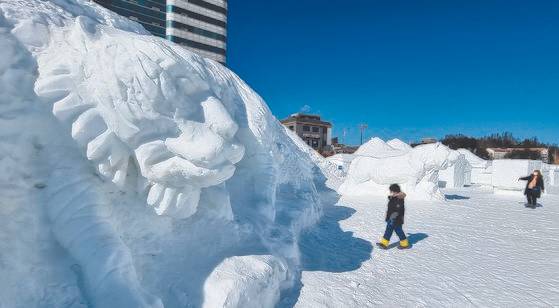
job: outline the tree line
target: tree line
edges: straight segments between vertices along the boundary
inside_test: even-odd
[[[512,133],[508,132],[503,133],[497,133],[482,137],[471,137],[460,134],[451,135],[447,135],[440,141],[452,149],[465,148],[469,150],[478,156],[485,159],[489,159],[489,154],[486,149],[489,148],[549,148],[550,161],[554,160],[554,154],[559,148],[556,144],[550,144],[539,141],[537,137],[523,139],[515,138]],[[507,154],[504,158],[519,159],[532,159],[537,160],[541,159],[540,153],[527,150],[519,150]]]

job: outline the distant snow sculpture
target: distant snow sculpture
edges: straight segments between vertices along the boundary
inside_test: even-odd
[[[395,149],[378,138],[374,138],[359,149],[356,153],[361,153],[352,160],[345,182],[339,187],[339,192],[345,195],[381,195],[387,193],[388,185],[395,183],[403,185],[403,189],[411,198],[420,199],[444,199],[444,195],[440,191],[438,187],[438,171],[446,168],[454,163],[459,158],[459,153],[439,143],[423,145],[410,149]]]
[[[482,159],[467,149],[462,148],[457,150],[459,152],[464,155],[464,157],[470,166],[469,179],[470,184],[492,185],[492,162],[487,160]]]
[[[439,183],[440,187],[451,188],[460,188],[471,184],[471,166],[465,158],[465,154],[460,154],[459,157],[454,164],[445,169],[439,171]]]

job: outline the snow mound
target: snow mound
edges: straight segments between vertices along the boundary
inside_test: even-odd
[[[457,150],[457,151],[464,155],[464,157],[472,167],[479,168],[486,168],[490,163],[490,162],[479,157],[473,153],[469,150],[467,149],[461,148]]]
[[[364,145],[366,149],[359,151],[370,155],[356,155],[351,164],[346,179],[338,190],[341,194],[358,196],[367,195],[383,195],[387,193],[388,186],[393,183],[401,184],[404,191],[413,199],[424,199],[428,200],[435,199],[444,200],[444,195],[438,187],[438,171],[447,168],[456,162],[459,157],[459,153],[439,143],[423,145],[418,146],[406,152],[395,150],[376,137]]]
[[[280,285],[286,278],[286,266],[278,259],[269,255],[258,255],[254,256],[237,256],[226,259],[215,268],[208,278],[205,284],[204,289],[205,294],[209,294],[204,303],[204,307],[210,308],[225,307],[273,307],[278,300],[280,295],[279,291]]]
[[[214,296],[219,281],[212,279],[216,266],[225,266],[236,277],[249,277],[248,270],[256,270],[251,281],[235,278],[237,300],[230,305],[244,305],[258,293],[256,304],[275,302],[280,291],[293,285],[299,266],[297,238],[301,230],[315,223],[321,212],[318,190],[323,188],[325,177],[315,161],[296,144],[272,115],[262,99],[237,76],[222,65],[194,54],[173,43],[150,35],[139,25],[86,0],[16,0],[0,2],[0,90],[0,164],[4,171],[0,178],[0,233],[5,239],[0,246],[0,263],[9,267],[0,284],[0,306],[186,307],[198,307]],[[269,255],[269,259],[251,257],[235,259],[246,255]]]
[[[405,153],[410,150],[408,148],[404,147],[396,141],[392,143],[399,147],[396,148],[391,146],[378,137],[374,137],[364,144],[360,146],[354,154],[354,155],[359,156],[375,157],[379,158],[392,157],[401,155]]]
[[[286,133],[290,136],[293,141],[299,148],[316,166],[315,172],[315,176],[325,176],[327,181],[327,186],[333,189],[337,189],[343,180],[345,175],[345,171],[339,168],[337,164],[328,159],[324,157],[311,147],[299,137],[296,133],[285,127]]]
[[[404,151],[408,151],[412,149],[412,147],[407,143],[406,143],[399,139],[392,139],[386,142],[387,144],[388,145],[395,149],[403,150]]]

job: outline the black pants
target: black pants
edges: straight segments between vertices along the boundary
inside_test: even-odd
[[[538,196],[537,197],[537,192],[532,190],[533,189],[527,189],[526,193],[527,201],[529,205],[535,205],[537,204],[537,200]]]

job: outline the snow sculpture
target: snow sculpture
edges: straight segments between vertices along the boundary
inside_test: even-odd
[[[412,148],[403,147],[396,141],[392,140],[392,143],[398,145],[397,149],[391,146],[378,137],[374,137],[364,144],[360,146],[354,155],[358,156],[385,157],[398,156],[402,154],[406,153]]]
[[[456,150],[465,156],[465,158],[471,167],[471,171],[468,173],[470,178],[469,182],[473,184],[491,185],[491,178],[492,168],[491,166],[492,162],[483,159],[479,157],[467,149],[461,149]]]
[[[466,159],[464,154],[460,154],[456,162],[451,166],[438,172],[439,176],[439,186],[449,188],[459,188],[469,184],[468,179],[471,172],[471,167]]]
[[[340,193],[346,195],[364,195],[377,194],[382,195],[386,194],[388,185],[395,183],[404,185],[404,189],[410,198],[421,199],[444,199],[444,195],[440,191],[438,187],[438,171],[446,168],[454,163],[459,157],[458,153],[439,143],[418,146],[406,152],[402,150],[394,149],[376,137],[366,144],[364,150],[358,151],[366,155],[356,155],[350,166],[345,182],[339,188]]]
[[[60,253],[74,263],[63,266],[66,271],[71,267],[75,274],[65,280],[59,292],[77,303],[83,295],[87,304],[96,307],[161,307],[163,303],[178,307],[199,306],[212,294],[200,294],[203,285],[208,290],[216,290],[211,281],[204,285],[205,277],[215,277],[214,267],[227,257],[229,269],[240,269],[246,260],[259,261],[253,254],[267,256],[273,269],[266,292],[258,292],[262,277],[258,275],[235,296],[240,304],[263,295],[265,304],[277,300],[280,289],[292,287],[298,268],[298,232],[318,220],[320,205],[317,190],[321,183],[313,173],[318,167],[290,138],[259,96],[232,72],[215,62],[204,59],[171,42],[150,35],[137,24],[84,0],[16,0],[0,2],[0,51],[5,61],[0,61],[0,87],[14,105],[6,109],[2,100],[2,122],[6,117],[37,112],[34,124],[11,122],[20,130],[35,131],[33,161],[29,173],[41,171],[45,178],[35,189],[41,189],[39,201],[47,234],[53,233]],[[65,285],[75,286],[81,295],[67,294]],[[37,299],[28,305],[16,301],[15,306],[40,306]],[[38,287],[36,294],[49,294],[49,289]],[[43,267],[53,266],[52,262],[44,261]],[[43,135],[42,129],[49,129],[48,137]],[[233,252],[247,258],[234,258]],[[237,277],[249,277],[246,271]],[[156,215],[144,203],[154,208]]]
[[[53,105],[53,114],[70,127],[72,136],[84,150],[88,159],[96,163],[100,174],[121,186],[125,183],[130,157],[136,162],[149,187],[147,201],[159,215],[169,212],[185,218],[195,213],[202,188],[221,184],[233,175],[236,163],[243,157],[244,148],[235,139],[238,126],[212,88],[211,84],[204,80],[204,72],[178,53],[172,53],[167,50],[155,48],[149,40],[135,40],[132,48],[117,43],[125,39],[119,32],[108,32],[104,40],[96,40],[94,23],[86,17],[79,16],[71,28],[52,38],[58,43],[42,54],[38,61],[40,76],[36,84],[36,93],[46,102]],[[137,52],[151,49],[149,54]],[[93,98],[89,93],[97,93]]]
[[[409,144],[404,142],[399,139],[392,139],[386,142],[386,143],[393,148],[398,149],[404,151],[408,151],[412,149],[412,148]]]

